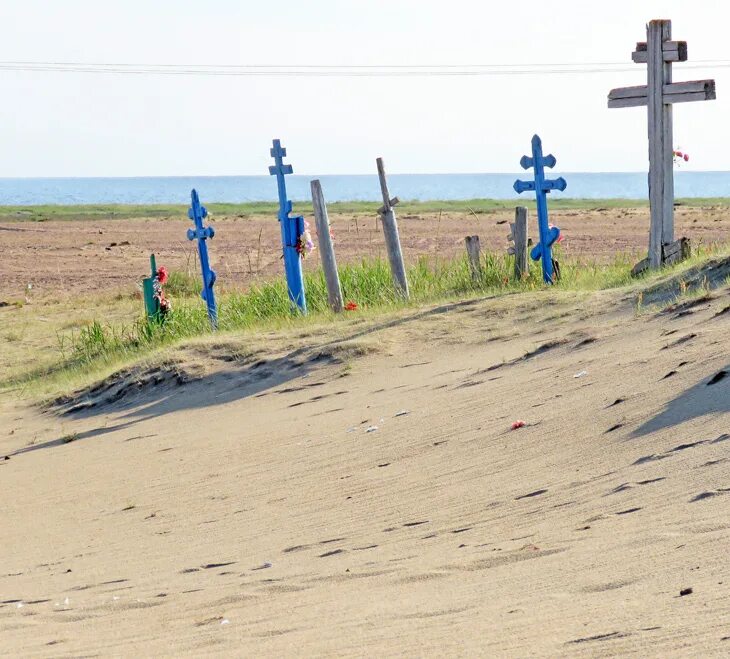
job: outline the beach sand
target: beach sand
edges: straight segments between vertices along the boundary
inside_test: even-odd
[[[0,410],[0,485],[2,536],[0,547],[0,654],[4,656],[390,656],[597,657],[601,656],[724,657],[730,653],[730,578],[727,555],[730,544],[730,291],[725,287],[678,308],[637,311],[635,296],[625,291],[574,295],[550,292],[441,305],[399,312],[382,321],[352,321],[262,338],[237,360],[229,339],[201,341],[177,352],[165,366],[132,371],[43,413],[6,398]]]

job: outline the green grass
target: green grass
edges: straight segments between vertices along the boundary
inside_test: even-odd
[[[482,273],[478,281],[473,280],[465,257],[449,261],[423,258],[407,269],[411,298],[406,304],[393,289],[389,265],[384,261],[372,260],[340,268],[340,277],[344,300],[357,303],[359,312],[391,310],[456,297],[537,290],[543,288],[540,269],[533,267],[529,276],[520,281],[512,280],[513,259],[506,256],[488,254],[482,258]],[[195,298],[176,298],[172,293],[168,282],[167,291],[173,302],[173,311],[161,325],[146,323],[142,318],[129,325],[112,325],[98,320],[63,337],[62,368],[93,368],[98,365],[140,356],[156,348],[209,332],[209,325],[204,306],[197,298],[198,286],[195,278],[173,272],[169,282],[184,281],[186,286],[177,288],[178,292],[194,292]],[[232,332],[269,326],[280,326],[303,321],[292,312],[283,278],[255,285],[245,293],[229,293],[219,298],[219,328],[221,332]],[[556,288],[564,290],[587,291],[619,286],[630,282],[631,261],[623,256],[610,265],[599,265],[582,262],[567,262],[562,265],[562,280]],[[328,302],[325,279],[321,270],[305,276],[305,286],[310,319],[332,317]],[[346,311],[345,318],[354,315]]]
[[[540,267],[532,264],[529,275],[519,282],[513,279],[513,258],[503,254],[487,254],[482,256],[481,275],[477,281],[473,280],[465,257],[447,260],[436,257],[424,257],[409,267],[407,272],[411,296],[410,302],[403,301],[394,290],[387,260],[367,260],[340,268],[340,276],[344,299],[356,303],[359,310],[336,317],[329,309],[325,279],[321,270],[304,275],[309,315],[304,317],[292,311],[283,278],[256,284],[245,292],[228,292],[219,295],[219,327],[222,334],[239,335],[250,330],[258,331],[302,329],[306,324],[341,322],[356,318],[368,318],[401,309],[449,300],[491,295],[501,295],[544,290]],[[173,271],[165,290],[172,300],[173,310],[163,324],[148,324],[140,314],[137,320],[129,322],[107,322],[99,317],[81,327],[58,328],[58,360],[5,378],[0,387],[33,387],[43,382],[45,387],[58,383],[57,389],[124,366],[150,355],[161,348],[174,346],[194,337],[210,335],[211,331],[203,302],[199,298],[199,284],[195,276]],[[555,256],[560,260],[562,279],[550,290],[579,293],[642,284],[631,278],[630,272],[635,260],[631,255],[621,255],[610,264],[599,264],[584,259],[572,260],[561,258],[559,245]],[[726,247],[701,247],[691,259],[666,271],[645,276],[646,283],[655,281],[669,273],[679,273],[706,260],[709,255],[728,252]],[[101,317],[109,316],[109,310],[99,312]]]
[[[170,219],[187,217],[187,206],[182,204],[132,205],[114,204],[102,205],[79,205],[0,206],[0,221],[96,220],[147,218]],[[535,203],[526,198],[519,201],[511,200],[477,199],[453,201],[403,201],[397,208],[400,214],[439,212],[472,212],[480,214],[513,209],[517,203],[533,208]],[[647,207],[648,199],[577,199],[556,197],[551,200],[551,209],[576,210]],[[213,215],[237,216],[242,218],[259,214],[277,214],[279,204],[272,202],[249,202],[245,203],[211,203],[205,205]],[[330,213],[376,213],[380,202],[332,202],[328,206]],[[691,207],[716,206],[730,206],[730,198],[687,198],[677,200],[676,204]],[[296,202],[294,212],[312,214],[312,203]]]

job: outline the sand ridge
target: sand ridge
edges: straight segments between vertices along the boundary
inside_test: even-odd
[[[730,292],[726,286],[685,306],[636,311],[636,296],[619,291],[577,296],[548,294],[458,302],[402,312],[387,322],[337,329],[337,336],[306,337],[233,362],[220,359],[175,362],[175,376],[123,390],[98,388],[43,414],[5,400],[0,415],[0,482],[3,504],[0,564],[0,653],[9,656],[485,655],[490,656],[727,656],[730,646],[727,552],[730,539],[730,355],[727,350]],[[509,430],[518,418],[526,427]]]

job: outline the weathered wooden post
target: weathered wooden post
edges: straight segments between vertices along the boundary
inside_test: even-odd
[[[687,42],[671,40],[671,20],[652,20],[647,26],[647,41],[638,43],[631,59],[636,63],[647,64],[647,85],[619,88],[610,91],[608,97],[608,108],[648,106],[649,172],[649,194],[651,219],[648,258],[633,269],[636,273],[648,267],[657,268],[682,251],[682,247],[672,247],[674,236],[673,136],[672,103],[712,100],[716,98],[715,80],[706,80],[672,83],[672,62],[687,61]]]
[[[480,257],[480,244],[478,235],[473,235],[465,237],[465,242],[471,276],[473,282],[477,283],[481,281],[482,277],[482,271]]]
[[[402,253],[394,207],[399,201],[397,197],[390,198],[382,158],[377,158],[376,162],[383,200],[383,205],[378,211],[381,217],[388,256],[394,283],[397,291],[404,299],[409,300],[409,290]]]
[[[516,280],[520,280],[527,274],[529,269],[528,260],[528,221],[527,208],[519,206],[515,208],[515,222],[510,224],[511,233],[508,240],[513,241],[514,245],[508,248],[508,254],[512,254],[515,256],[514,269],[514,275]]]
[[[273,139],[273,148],[269,151],[275,161],[275,165],[269,167],[269,174],[276,175],[279,201],[279,210],[278,217],[281,227],[283,256],[288,293],[290,299],[300,312],[306,314],[307,310],[301,259],[301,237],[305,230],[303,216],[290,216],[292,209],[292,203],[287,197],[285,175],[294,173],[292,165],[283,163],[283,159],[286,155],[286,148],[281,147],[280,139]]]
[[[206,208],[200,204],[198,193],[194,188],[191,192],[191,206],[188,210],[188,215],[195,225],[195,229],[188,229],[186,237],[190,240],[197,239],[202,275],[203,286],[201,296],[206,303],[208,314],[212,329],[216,330],[218,326],[218,318],[215,297],[213,289],[216,279],[216,273],[210,267],[206,240],[214,238],[215,232],[212,226],[203,227],[203,221],[208,215]]]
[[[343,299],[331,235],[327,209],[320,182],[316,179],[310,182],[318,240],[319,249],[327,287],[329,304],[334,312],[339,313],[343,311]]]
[[[549,224],[548,217],[547,194],[553,190],[565,191],[567,184],[564,178],[550,179],[545,178],[544,167],[553,168],[556,163],[556,158],[551,154],[543,156],[541,139],[538,135],[534,135],[531,142],[532,152],[532,157],[523,156],[519,162],[523,169],[534,168],[534,181],[528,181],[516,180],[513,187],[518,194],[527,191],[534,191],[536,196],[539,236],[540,242],[532,248],[530,255],[533,260],[542,260],[543,280],[549,284],[555,283],[554,266],[552,256],[552,245],[560,238],[560,229]]]

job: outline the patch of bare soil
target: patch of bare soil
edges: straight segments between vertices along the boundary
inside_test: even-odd
[[[131,220],[18,222],[0,224],[5,233],[0,270],[0,302],[25,296],[27,284],[33,284],[33,296],[44,297],[96,293],[132,292],[138,280],[147,275],[150,252],[156,253],[160,264],[174,270],[188,270],[197,274],[196,247],[184,237],[190,222],[186,219],[148,219]],[[245,288],[258,279],[280,276],[283,270],[278,222],[274,216],[218,216],[211,219],[217,233],[210,245],[212,264],[218,274],[218,286],[224,288]],[[453,212],[399,215],[399,228],[406,260],[412,263],[420,257],[449,258],[464,253],[464,236],[478,234],[483,250],[506,251],[512,212],[501,211],[480,215]],[[617,253],[645,254],[648,237],[648,209],[599,209],[586,211],[555,211],[550,215],[566,237],[563,247],[565,256],[606,262],[613,259]],[[331,214],[338,263],[343,264],[357,262],[364,258],[385,258],[382,230],[376,215]],[[722,207],[680,208],[676,212],[676,236],[689,236],[696,244],[730,240],[730,209]],[[304,263],[305,270],[316,269],[320,264],[316,250]],[[531,233],[536,233],[535,219],[531,217]]]

